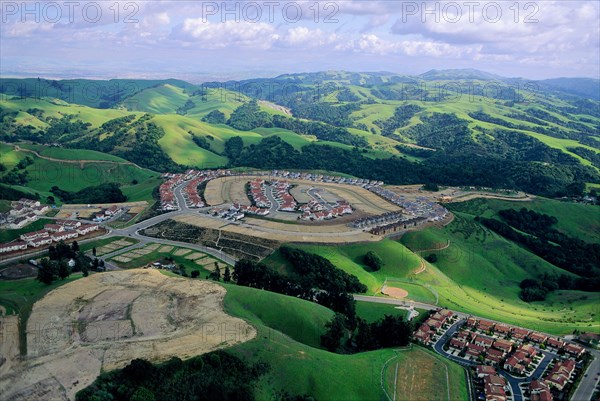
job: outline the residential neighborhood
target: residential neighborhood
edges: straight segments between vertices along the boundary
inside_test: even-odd
[[[568,400],[566,394],[573,390],[575,378],[582,374],[586,360],[586,352],[584,347],[543,333],[471,316],[461,320],[444,309],[432,313],[413,334],[414,341],[425,346],[431,346],[438,352],[450,359],[475,369],[474,380],[475,389],[485,401],[507,401],[515,399],[514,393],[518,392],[521,401],[523,396],[528,396],[530,401]]]

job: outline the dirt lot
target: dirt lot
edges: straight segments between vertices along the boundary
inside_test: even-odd
[[[315,226],[289,224],[259,219],[247,218],[245,223],[232,224],[228,224],[219,228],[224,232],[235,233],[253,237],[258,237],[279,242],[330,243],[349,243],[373,241],[380,241],[382,237],[373,235],[359,230],[353,230],[345,225]],[[223,220],[210,217],[206,215],[188,215],[175,216],[173,220],[199,227],[210,228],[218,228],[218,225],[214,222],[224,222]]]
[[[83,218],[89,218],[92,214],[100,212],[104,208],[112,206],[113,204],[92,204],[88,206],[87,204],[64,204],[57,215],[56,218],[71,218],[78,211],[78,217]],[[130,213],[135,214],[139,213],[145,209],[148,205],[148,202],[144,201],[134,202],[119,203],[114,205],[130,208]]]
[[[100,273],[65,285],[51,292],[35,304],[27,325],[27,358],[21,362],[3,348],[0,349],[7,360],[0,368],[0,400],[20,401],[49,400],[72,400],[77,391],[89,385],[101,371],[125,367],[133,358],[144,358],[156,361],[165,360],[172,356],[186,358],[249,340],[256,335],[255,329],[240,319],[226,315],[221,308],[226,289],[214,283],[166,277],[155,269]],[[6,339],[0,346],[6,347]],[[18,345],[10,348],[18,350]]]

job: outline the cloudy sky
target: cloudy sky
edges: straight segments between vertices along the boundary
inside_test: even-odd
[[[0,75],[5,76],[25,75],[53,77],[172,77],[195,81],[277,75],[281,73],[332,70],[369,71],[388,71],[407,74],[418,74],[431,69],[475,68],[505,76],[517,76],[535,79],[568,76],[599,77],[600,27],[599,1],[444,1],[440,2],[373,0],[321,1],[162,1],[18,1],[0,0]]]

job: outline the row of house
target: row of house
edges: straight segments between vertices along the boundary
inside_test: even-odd
[[[434,312],[430,317],[423,322],[423,323],[416,331],[413,335],[413,339],[421,344],[426,345],[430,342],[434,335],[439,333],[443,328],[444,326],[448,325],[455,316],[451,311],[444,309]]]
[[[504,363],[504,369],[509,372],[524,375],[527,369],[532,363],[534,359],[538,354],[537,350],[534,346],[527,344],[521,344],[513,354],[508,357]]]
[[[400,211],[391,211],[378,215],[365,217],[354,220],[351,225],[356,228],[365,228],[375,226],[381,226],[396,223],[403,220],[405,215]]]
[[[567,383],[572,377],[575,371],[576,361],[571,359],[556,362],[553,367],[544,377],[544,379],[548,385],[554,387],[560,391],[562,391]]]
[[[200,196],[198,192],[198,186],[202,183],[207,180],[207,176],[201,175],[195,177],[189,181],[183,188],[182,193],[189,208],[201,208],[205,206],[205,204]]]
[[[544,380],[532,380],[529,385],[530,401],[552,401],[554,399],[549,386]]]
[[[255,206],[259,208],[269,208],[273,205],[271,203],[265,194],[265,181],[257,179],[258,180],[253,180],[248,183],[249,189],[249,196]]]
[[[261,208],[254,206],[245,205],[241,205],[237,203],[236,203],[232,205],[234,209],[239,211],[245,214],[264,216],[268,215],[270,213],[269,209]]]
[[[83,224],[68,220],[65,221],[57,220],[55,224],[49,224],[45,225],[44,229],[20,235],[20,240],[2,244],[0,244],[0,253],[7,253],[21,250],[25,250],[29,247],[36,248],[46,245],[75,238],[81,235],[85,235],[91,232],[98,230],[99,226],[95,224]]]
[[[286,181],[271,181],[270,185],[272,188],[274,197],[278,204],[278,210],[281,211],[292,212],[296,211],[298,205],[296,201],[289,191],[291,187],[290,183]]]
[[[167,211],[172,210],[176,210],[178,207],[174,192],[174,188],[183,182],[186,177],[182,174],[177,174],[165,173],[162,177],[166,179],[159,187],[159,192],[161,204],[161,210]]]
[[[111,205],[110,207],[102,209],[100,212],[96,213],[92,216],[92,220],[97,222],[101,222],[111,218],[123,210],[124,209],[120,206],[116,205]]]
[[[274,170],[270,172],[258,172],[254,173],[262,175],[267,174],[274,177],[279,177],[291,179],[297,179],[317,182],[334,183],[352,185],[365,187],[378,186],[384,185],[383,181],[372,180],[356,178],[347,178],[343,177],[309,173],[297,172],[291,172],[283,170]]]
[[[309,220],[325,220],[343,216],[344,215],[352,214],[353,210],[351,206],[345,201],[338,201],[335,205],[328,210],[323,206],[323,208],[316,208],[322,210],[315,210],[304,208],[302,208],[303,204],[300,209],[304,212],[299,216],[299,219],[308,221]],[[322,206],[322,205],[317,202],[317,205]]]
[[[392,203],[402,208],[405,215],[412,217],[421,217],[432,222],[443,220],[449,213],[447,209],[437,203],[431,201],[425,197],[418,197],[414,200],[408,200],[403,196],[380,186],[373,186],[368,188],[372,192]]]
[[[570,343],[547,335],[542,333],[500,323],[490,321],[473,317],[469,317],[466,322],[466,326],[487,333],[508,337],[514,340],[526,341],[527,340],[540,345],[544,345],[557,351],[562,350],[571,355],[578,358],[582,356],[585,352],[584,348],[576,344]]]

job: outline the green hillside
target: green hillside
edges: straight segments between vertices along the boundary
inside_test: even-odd
[[[271,369],[259,384],[257,399],[269,399],[275,394],[283,390],[293,394],[308,394],[319,400],[385,400],[381,385],[381,377],[390,363],[407,364],[415,360],[423,360],[448,370],[450,393],[454,399],[463,399],[466,395],[465,375],[462,368],[434,354],[426,352],[418,348],[399,351],[387,349],[350,355],[335,354],[311,346],[324,330],[324,324],[332,314],[328,309],[313,303],[259,290],[226,284],[227,293],[224,304],[226,311],[247,321],[259,331],[255,340],[229,348],[228,352],[252,362],[261,361],[269,362]],[[422,393],[432,395],[441,387],[446,393],[446,383],[440,383],[433,377],[425,374],[419,388]],[[399,394],[399,399],[410,399],[411,393]]]
[[[0,150],[2,154],[1,163],[7,167],[6,172],[0,172],[0,178],[6,176],[13,167],[21,160],[28,156],[33,159],[33,163],[24,169],[27,174],[26,184],[11,185],[11,187],[31,193],[37,193],[44,198],[51,195],[50,188],[55,185],[64,190],[74,192],[92,186],[115,182],[121,185],[121,189],[128,197],[128,201],[139,201],[143,200],[152,201],[152,190],[162,181],[158,173],[131,165],[125,160],[112,156],[88,150],[49,148],[36,146],[35,150],[41,155],[64,160],[66,161],[56,161],[43,159],[30,152],[16,151],[11,145],[0,143]],[[106,160],[110,162],[91,162],[79,163],[78,160]]]

